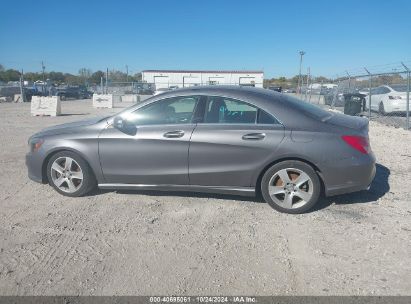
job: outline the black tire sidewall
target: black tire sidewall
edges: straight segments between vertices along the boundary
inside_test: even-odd
[[[63,151],[55,154],[49,159],[47,166],[47,176],[49,184],[59,193],[65,196],[73,197],[77,197],[85,195],[93,189],[95,185],[95,178],[93,173],[87,162],[81,157],[77,154],[73,152],[67,151]],[[83,173],[83,182],[80,188],[76,191],[72,193],[68,193],[61,190],[53,183],[51,175],[51,167],[54,161],[61,157],[69,157],[75,160],[80,166]]]
[[[386,112],[385,111],[384,103],[382,102],[380,102],[379,107],[379,112],[381,115],[385,115]]]
[[[318,175],[314,169],[309,165],[303,162],[299,161],[289,160],[291,161],[284,161],[276,164],[270,167],[264,174],[261,181],[261,193],[265,202],[266,202],[273,208],[278,211],[285,213],[296,214],[303,213],[311,209],[318,202],[321,192],[321,183]],[[287,209],[282,207],[273,201],[270,196],[268,190],[268,184],[272,176],[278,171],[287,168],[293,168],[298,169],[304,172],[311,178],[313,185],[313,194],[310,200],[303,206],[299,208],[291,209]]]

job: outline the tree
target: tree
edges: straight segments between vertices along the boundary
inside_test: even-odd
[[[17,81],[20,79],[20,75],[21,75],[19,71],[13,69],[10,69],[6,70],[0,71],[0,80],[6,82],[13,81]]]
[[[105,73],[102,71],[101,70],[94,72],[91,76],[90,78],[90,82],[94,84],[100,84],[101,80],[101,77],[105,78]]]
[[[81,68],[79,71],[79,75],[82,82],[85,83],[88,81],[91,76],[92,72],[90,69],[85,68]]]
[[[127,74],[121,71],[117,70],[113,70],[109,72],[109,80],[112,82],[123,82],[127,81]]]
[[[49,79],[54,83],[61,83],[65,82],[65,77],[63,73],[61,72],[56,72],[52,71],[48,73],[47,78],[48,79]]]

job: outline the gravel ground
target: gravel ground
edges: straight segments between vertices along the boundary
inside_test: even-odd
[[[91,195],[81,198],[63,197],[46,185],[38,184],[28,180],[24,159],[28,136],[47,126],[72,121],[119,110],[95,110],[89,101],[63,101],[62,112],[66,115],[58,117],[29,117],[29,104],[0,104],[0,124],[1,140],[0,161],[2,168],[0,180],[0,295],[150,295],[154,294],[203,295],[239,294],[260,295],[411,295],[411,206],[411,132],[388,127],[372,122],[370,128],[371,144],[378,160],[377,175],[370,191],[324,199],[315,211],[301,215],[289,215],[278,213],[259,200],[233,196],[174,193],[96,191]]]

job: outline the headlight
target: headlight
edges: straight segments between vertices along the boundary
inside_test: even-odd
[[[44,139],[40,138],[33,138],[29,140],[30,153],[31,152],[37,152],[40,148],[44,142]]]

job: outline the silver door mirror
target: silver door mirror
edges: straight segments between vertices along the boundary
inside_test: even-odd
[[[135,135],[137,131],[137,126],[136,128],[135,124],[120,116],[117,116],[114,118],[113,127],[118,130],[129,135]]]

